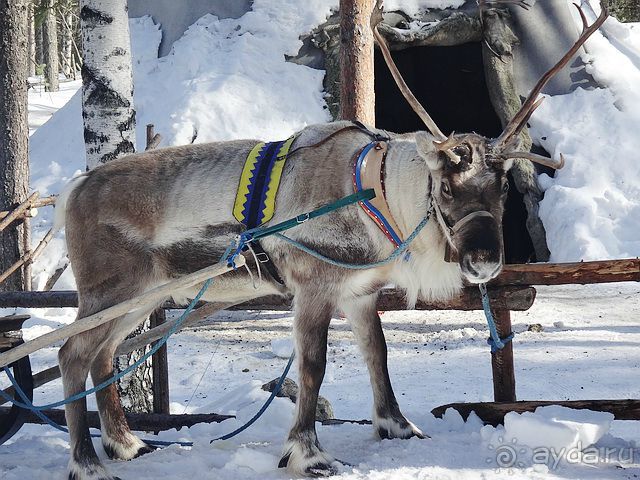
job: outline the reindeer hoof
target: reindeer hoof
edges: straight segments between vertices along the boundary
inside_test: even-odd
[[[133,458],[137,458],[141,456],[152,452],[158,449],[158,447],[149,444],[145,442],[145,445],[139,448],[137,452]]]
[[[402,416],[401,418],[392,417],[382,418],[377,418],[375,421],[376,432],[381,439],[408,439],[414,437],[421,439],[430,438],[429,436],[424,434],[419,428]]]
[[[337,468],[330,464],[326,463],[316,463],[316,464],[306,468],[305,470],[305,474],[311,477],[316,477],[314,478],[323,477],[327,477],[335,475],[338,473]]]

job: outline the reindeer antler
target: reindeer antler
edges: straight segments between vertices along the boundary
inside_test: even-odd
[[[608,17],[608,0],[600,0],[602,11],[600,15],[592,25],[588,26],[584,13],[578,4],[574,4],[580,13],[583,24],[583,30],[577,41],[561,59],[551,69],[547,71],[533,88],[521,108],[507,125],[501,135],[491,143],[495,150],[503,149],[515,137],[522,131],[535,109],[539,106],[543,99],[536,99],[546,85],[573,57],[585,43],[592,34],[595,33]],[[519,153],[520,158],[530,158],[526,156],[534,155],[530,159],[539,163],[543,163],[537,157],[533,154],[524,155]],[[515,152],[508,154],[509,158],[514,158]]]
[[[377,26],[382,20],[382,1],[378,0],[375,5],[371,16],[371,26],[375,38],[378,43],[386,63],[396,83],[402,94],[416,114],[418,115],[430,132],[439,142],[445,142],[448,138],[438,127],[435,122],[426,111],[409,88],[400,73],[392,57],[385,39],[378,30]]]

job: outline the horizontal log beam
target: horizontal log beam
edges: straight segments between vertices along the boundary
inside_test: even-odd
[[[201,423],[218,423],[231,418],[236,418],[232,415],[221,415],[213,413],[209,414],[166,414],[144,413],[125,413],[130,429],[138,431],[164,431],[174,429],[179,430],[184,427],[189,427]],[[66,422],[64,410],[60,409],[50,409],[41,411],[52,420],[60,425],[66,426]],[[100,422],[98,412],[94,411],[89,411],[86,416],[90,427],[100,429]],[[46,424],[43,420],[36,416],[33,412],[29,412],[25,421],[26,423],[37,424]],[[0,418],[9,412],[10,407],[0,407]]]
[[[489,284],[494,286],[505,285],[553,285],[607,283],[634,281],[640,281],[640,258],[632,259],[612,260],[572,263],[544,263],[522,264],[509,264],[505,265],[500,275]]]
[[[73,291],[61,291],[33,292],[0,292],[0,308],[16,307],[25,308],[42,308],[77,307],[78,303],[77,293]],[[493,307],[518,311],[524,311],[531,307],[535,298],[535,289],[523,286],[519,287],[505,287],[489,289]],[[415,310],[481,310],[482,307],[478,290],[474,287],[464,288],[460,295],[447,301],[430,302],[420,301],[416,304]],[[267,310],[286,311],[291,310],[291,298],[273,295],[261,298],[229,307],[230,310]],[[378,309],[383,311],[406,310],[406,303],[403,290],[385,289],[381,293],[378,303]],[[162,306],[166,309],[176,309],[185,308],[168,301]]]
[[[480,419],[486,423],[495,426],[504,422],[505,415],[510,412],[522,413],[535,411],[536,408],[543,406],[558,405],[576,409],[586,409],[612,413],[617,420],[640,420],[640,400],[629,399],[625,400],[585,400],[563,401],[526,401],[510,402],[456,403],[448,404],[434,408],[431,412],[435,417],[442,418],[447,409],[452,408],[459,412],[465,421],[473,410]]]

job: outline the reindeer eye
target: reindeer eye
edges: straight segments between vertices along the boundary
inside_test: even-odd
[[[502,187],[502,193],[505,194],[509,191],[509,183],[507,182],[505,182]]]
[[[446,182],[442,182],[441,187],[441,191],[444,196],[451,198],[453,196],[452,195],[449,184]]]

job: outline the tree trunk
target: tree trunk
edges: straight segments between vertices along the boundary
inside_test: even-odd
[[[41,74],[40,66],[45,63],[44,59],[43,34],[43,27],[41,23],[36,22],[35,14],[36,10],[34,4],[34,22],[35,52],[36,74]]]
[[[133,104],[133,86],[127,8],[126,0],[82,0],[80,13],[82,36],[82,54],[84,62],[82,68],[84,134],[88,169],[133,152],[135,148],[135,112]],[[117,382],[126,411],[147,412],[153,408],[151,389],[152,368],[150,359],[130,375]],[[137,360],[145,350],[118,357],[115,362],[117,370],[122,370]],[[133,333],[148,329],[149,319]]]
[[[341,37],[340,52],[341,87],[340,92],[340,118],[347,120],[358,120],[372,127],[375,126],[374,56],[374,42],[373,35],[370,25],[370,18],[376,0],[340,0],[340,33]]]
[[[27,30],[27,0],[0,0],[0,126],[0,202],[0,211],[7,211],[27,199],[29,175],[28,154],[27,87],[28,37]],[[20,258],[24,250],[22,225],[17,228],[10,226],[0,233],[0,272],[3,272]],[[0,290],[22,290],[25,284],[24,269],[19,269],[0,285]]]
[[[640,22],[640,0],[613,0],[611,7],[611,14],[622,22]]]
[[[127,7],[126,0],[83,0],[81,4],[82,54],[84,63],[82,67],[84,135],[86,147],[88,169],[135,151],[135,112],[133,106],[133,87]]]
[[[28,28],[28,74],[30,77],[35,76],[36,72],[36,46],[35,33],[34,10],[34,6],[32,2],[28,2],[27,6],[28,10],[27,14],[28,16],[27,20]]]
[[[61,5],[59,12],[63,29],[62,36],[61,34],[62,46],[60,56],[62,63],[62,71],[67,79],[71,79],[73,75],[73,65],[72,58],[73,54],[72,50],[73,34],[73,17],[72,4],[68,3],[67,5]]]
[[[58,53],[57,26],[54,4],[54,0],[43,0],[43,5],[45,9],[43,25],[43,48],[45,68],[45,79],[47,91],[55,92],[59,90],[59,85],[58,74],[59,70]]]

